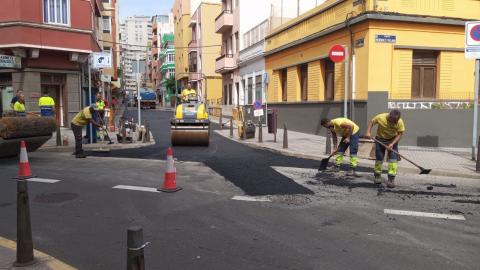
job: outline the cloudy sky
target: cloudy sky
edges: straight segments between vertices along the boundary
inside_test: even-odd
[[[119,6],[120,18],[125,18],[129,16],[136,15],[145,15],[149,16],[167,14],[170,10],[173,5],[174,0],[119,0]]]

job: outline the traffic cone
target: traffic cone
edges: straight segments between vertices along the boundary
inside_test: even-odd
[[[19,174],[17,179],[26,179],[34,177],[32,174],[28,158],[27,150],[25,141],[22,140],[20,144],[20,155],[19,170]]]
[[[176,186],[176,170],[173,158],[173,150],[170,146],[167,150],[167,162],[166,171],[164,177],[164,183],[162,188],[156,189],[159,191],[170,193],[176,192],[182,189],[182,188]]]

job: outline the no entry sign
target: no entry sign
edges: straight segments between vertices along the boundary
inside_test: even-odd
[[[344,61],[345,60],[346,52],[344,47],[340,45],[334,45],[330,50],[329,54],[329,58],[335,63]]]

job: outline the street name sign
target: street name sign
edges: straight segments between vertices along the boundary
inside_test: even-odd
[[[21,57],[15,56],[5,55],[1,55],[0,53],[0,68],[17,68],[15,69],[21,68]]]

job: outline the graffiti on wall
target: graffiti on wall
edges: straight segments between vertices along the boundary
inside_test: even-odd
[[[469,109],[473,108],[473,103],[468,101],[444,101],[440,102],[426,101],[395,101],[391,102],[388,102],[388,109],[394,109],[413,110],[417,110],[446,109]]]

